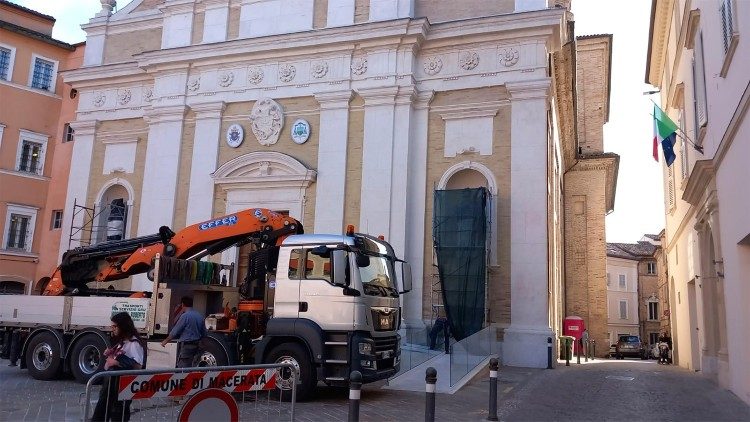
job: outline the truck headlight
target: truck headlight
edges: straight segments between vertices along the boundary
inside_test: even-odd
[[[371,355],[372,353],[372,344],[367,342],[361,342],[359,343],[358,344],[358,350],[360,354],[365,355]]]

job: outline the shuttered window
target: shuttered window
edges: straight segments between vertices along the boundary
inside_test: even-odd
[[[707,124],[706,82],[705,75],[702,32],[699,31],[696,35],[693,62],[693,94],[695,111],[696,137],[696,141],[700,144],[700,129]]]
[[[722,36],[724,52],[725,54],[728,52],[734,30],[732,0],[720,0],[720,14],[722,22]]]
[[[686,118],[684,110],[680,110],[678,123],[680,130],[680,142],[681,174],[682,180],[688,177],[689,163],[688,152],[689,154],[689,147],[685,138],[686,128],[685,122]]]

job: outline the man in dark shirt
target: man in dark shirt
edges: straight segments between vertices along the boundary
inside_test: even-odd
[[[203,315],[193,309],[193,301],[192,297],[183,297],[181,300],[182,311],[177,322],[174,326],[166,339],[161,342],[162,347],[174,339],[178,339],[178,355],[177,368],[192,367],[194,364],[194,360],[199,351],[199,342],[207,333],[205,326]]]

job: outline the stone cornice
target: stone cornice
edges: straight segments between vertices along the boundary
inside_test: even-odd
[[[511,101],[537,99],[547,99],[550,93],[551,79],[549,78],[527,81],[506,83],[506,88],[510,95]]]
[[[186,13],[193,13],[195,5],[195,0],[166,0],[165,2],[158,6],[158,10],[167,15]]]
[[[343,90],[345,91],[340,91],[317,93],[313,95],[320,105],[320,110],[347,109],[353,96],[353,90]]]
[[[95,135],[100,123],[98,120],[78,120],[76,121],[70,122],[70,126],[72,127],[75,132],[76,137],[83,136],[93,136]]]
[[[357,90],[358,94],[365,100],[365,106],[394,105],[396,100],[396,97],[399,93],[399,86],[388,86],[390,87],[366,88]]]
[[[715,175],[713,161],[709,159],[696,161],[683,192],[682,199],[694,206],[698,206],[703,195],[713,179]]]
[[[672,17],[673,4],[674,0],[654,0],[652,4],[652,9],[650,25],[646,72],[645,82],[657,87],[661,87],[661,74],[665,64],[667,48],[667,44],[670,28],[669,23]]]
[[[605,153],[601,154],[591,154],[580,156],[575,165],[568,170],[569,172],[586,171],[605,171],[606,175],[605,194],[606,198],[606,212],[609,213],[613,211],[615,202],[618,175],[619,171],[619,155],[612,153]]]
[[[218,102],[203,103],[193,104],[189,104],[190,109],[196,113],[196,120],[203,119],[221,119],[222,116],[226,108],[226,104],[223,100]]]
[[[433,111],[438,112],[443,120],[448,120],[483,117],[493,117],[497,115],[501,106],[509,104],[509,101],[499,101],[495,102],[482,104],[471,104],[459,105],[452,107],[440,106],[442,107],[434,107]],[[444,109],[451,110],[446,112],[441,113],[439,112]]]
[[[434,91],[430,90],[425,91],[417,91],[413,104],[413,108],[418,110],[421,109],[425,109],[429,108],[430,104],[434,98]]]
[[[180,122],[184,120],[184,117],[187,111],[187,107],[184,105],[177,105],[179,106],[155,107],[149,107],[144,114],[144,119],[148,124],[171,122]]]
[[[111,79],[117,79],[117,84],[122,84],[132,82],[152,82],[153,77],[138,67],[136,62],[112,64],[99,66],[83,67],[72,70],[60,72],[65,83],[73,85],[76,89],[84,87],[106,85],[108,86],[112,84]]]

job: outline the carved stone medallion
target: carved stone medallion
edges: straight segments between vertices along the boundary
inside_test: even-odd
[[[272,145],[278,142],[284,121],[284,115],[282,106],[270,98],[264,98],[257,101],[253,107],[250,114],[251,128],[253,133],[261,145],[268,146]]]
[[[506,67],[512,67],[518,62],[519,58],[519,50],[513,47],[507,47],[509,48],[504,48],[500,50],[500,62]]]
[[[479,55],[474,51],[465,51],[460,53],[459,58],[459,64],[461,68],[468,71],[472,70],[478,66],[479,62]]]
[[[227,71],[220,73],[218,77],[218,84],[223,87],[227,87],[231,85],[234,79],[234,75],[232,71]]]
[[[188,90],[191,91],[197,91],[200,87],[200,77],[194,77],[189,80],[188,85]]]
[[[353,73],[356,75],[362,75],[367,71],[368,67],[368,61],[367,57],[357,57],[352,60],[351,68]]]
[[[143,101],[147,103],[150,103],[153,99],[154,94],[153,89],[152,87],[145,87],[143,91]]]
[[[440,72],[442,68],[443,64],[442,60],[438,57],[430,57],[424,60],[424,71],[429,75],[434,75]]]
[[[327,74],[328,70],[328,66],[327,62],[323,61],[319,61],[312,64],[311,69],[311,74],[314,78],[318,79],[323,78]]]
[[[103,92],[99,92],[94,95],[93,102],[93,104],[97,107],[101,107],[105,104],[106,100],[106,96]]]
[[[125,89],[118,90],[117,94],[117,98],[119,105],[124,105],[131,101],[132,94],[130,89],[125,88]]]
[[[248,70],[248,82],[254,85],[256,85],[262,82],[264,77],[264,73],[262,68],[258,67],[253,67]]]
[[[279,67],[279,79],[283,82],[291,82],[295,78],[296,74],[296,66],[289,64],[284,64]]]

